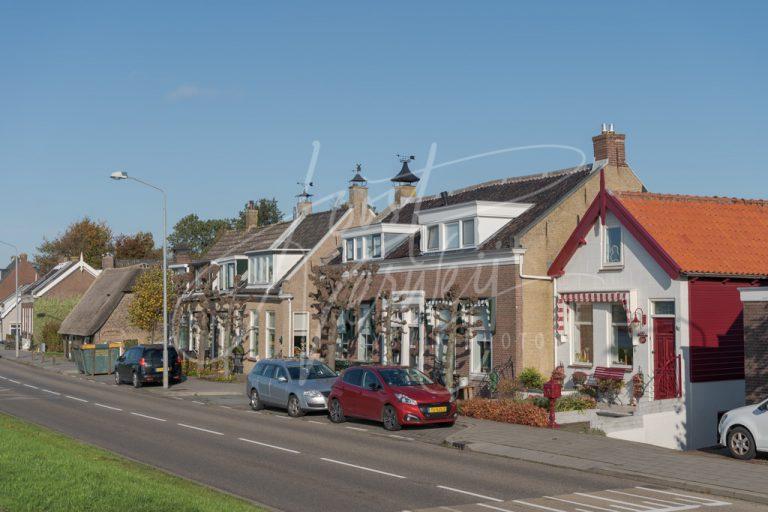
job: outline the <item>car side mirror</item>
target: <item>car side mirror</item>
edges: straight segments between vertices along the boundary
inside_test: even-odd
[[[763,403],[756,409],[761,412],[765,412],[768,411],[768,401]]]

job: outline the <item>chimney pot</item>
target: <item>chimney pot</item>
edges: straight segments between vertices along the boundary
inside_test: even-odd
[[[619,166],[627,166],[625,150],[625,134],[615,133],[613,123],[603,123],[600,134],[592,138],[593,142],[594,155],[595,161],[604,160],[608,159],[608,165]]]

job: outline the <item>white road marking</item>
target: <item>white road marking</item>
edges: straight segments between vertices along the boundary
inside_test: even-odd
[[[486,499],[497,502],[502,502],[503,500],[496,498],[463,490],[446,486],[441,485],[437,485],[438,488],[472,496],[481,498]]]
[[[586,494],[586,493],[575,492],[574,494],[595,499],[598,499],[618,504],[620,505],[615,505],[615,508],[620,508],[628,510],[646,510],[653,507],[650,507],[629,502],[620,501],[595,495]],[[633,508],[629,508],[626,506],[635,507]]]
[[[22,384],[18,381],[13,379],[7,379],[7,380],[16,384]]]
[[[311,423],[325,425],[325,423],[315,420],[308,420],[309,423]]]
[[[367,432],[368,430],[368,429],[357,427],[350,426],[346,426],[345,428],[358,431]]]
[[[198,404],[202,405],[206,405],[206,403],[201,401],[193,400],[192,401],[192,402]]]
[[[536,504],[527,502],[522,500],[512,500],[516,503],[545,510],[549,512],[566,512],[565,510],[548,507],[541,505]]]
[[[70,399],[86,403],[89,401],[87,400],[69,395],[65,395],[65,397]]]
[[[546,499],[561,501],[566,503],[573,504],[579,506],[588,507],[592,509],[604,511],[609,512],[615,512],[615,510],[594,505],[577,502],[570,500],[568,500],[561,498],[549,496],[545,496]]]
[[[357,465],[336,460],[327,458],[321,458],[321,460],[328,462],[346,466],[367,471],[376,473],[401,479],[405,479],[406,477],[399,475],[375,469]]]
[[[24,384],[25,387],[28,387],[34,389],[40,389],[36,386],[28,384]]]
[[[122,409],[98,403],[94,403],[94,405],[100,407],[111,410],[118,411],[122,411]]]
[[[225,434],[216,431],[210,430],[203,428],[185,424],[179,423],[176,424],[178,425],[187,428],[196,430],[212,434],[223,436]]]
[[[231,407],[230,406],[222,405],[219,407],[227,409],[231,409]]]
[[[131,414],[137,416],[145,418],[163,422],[168,421],[165,419],[159,418],[135,412],[131,412]]]
[[[295,454],[300,454],[300,452],[298,451],[282,447],[265,443],[252,440],[244,438],[238,438],[239,440],[253,444],[279,450]]]
[[[44,392],[58,396],[62,395],[61,394],[61,393],[53,391],[46,389],[42,389],[43,393]]]
[[[405,440],[412,441],[415,439],[413,438],[404,436],[393,434],[389,434],[389,437]]]
[[[665,504],[677,506],[686,506],[686,504],[678,501],[665,500],[653,497],[613,490],[607,490],[604,492],[609,492],[617,494],[629,496],[646,500],[651,500],[649,501],[642,501],[641,503],[647,504],[655,507],[660,503]],[[702,503],[697,502],[698,506]],[[688,499],[683,501],[689,501]],[[659,503],[653,503],[658,501]]]
[[[3,376],[0,376],[0,379],[7,380],[7,378]]]
[[[670,495],[677,496],[681,498],[687,498],[690,500],[696,500],[699,502],[703,502],[707,506],[720,506],[731,505],[731,503],[718,500],[714,500],[706,498],[677,493],[669,491],[647,488],[641,486],[637,486],[636,489],[646,490],[646,491]]]

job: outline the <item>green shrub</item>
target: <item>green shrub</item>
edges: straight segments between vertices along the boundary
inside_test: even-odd
[[[586,373],[581,371],[577,371],[572,374],[572,380],[575,387],[578,388],[584,385],[587,381],[590,376]]]
[[[522,385],[527,388],[542,389],[545,381],[543,375],[536,369],[532,367],[526,367],[520,374],[518,379],[521,384]]]
[[[548,423],[548,414],[541,408],[527,401],[518,401],[502,399],[487,399],[477,398],[464,401],[459,404],[459,412],[464,416],[495,421],[539,427],[546,427]]]
[[[46,351],[51,352],[63,352],[63,343],[58,331],[62,323],[56,320],[51,320],[44,325],[40,332],[40,338],[36,341],[46,344]]]
[[[589,396],[578,394],[572,394],[570,395],[563,396],[557,400],[555,408],[557,412],[574,411],[583,411],[589,409],[594,409],[596,406],[596,400]]]

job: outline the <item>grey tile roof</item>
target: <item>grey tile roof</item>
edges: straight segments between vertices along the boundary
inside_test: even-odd
[[[424,210],[476,201],[492,201],[532,203],[532,207],[504,226],[481,245],[480,250],[500,249],[513,247],[515,237],[521,234],[540,217],[557,204],[579,185],[595,170],[592,164],[540,174],[510,178],[483,183],[450,192],[445,199],[439,196],[430,196],[418,199],[384,215],[380,222],[413,224],[417,223],[417,213]],[[387,260],[420,255],[419,243],[420,234],[416,233],[386,255]]]
[[[303,218],[289,234],[285,232],[292,226],[293,221],[282,222],[247,231],[227,231],[222,234],[203,257],[204,262],[256,251],[267,250],[285,234],[287,235],[277,248],[279,250],[311,250],[335,225],[349,209],[346,205],[341,207],[308,215]]]
[[[34,282],[25,290],[25,294],[34,294],[38,292],[73,266],[78,264],[78,261],[66,261],[56,265],[47,273]]]
[[[128,267],[104,269],[89,288],[78,303],[64,320],[58,332],[63,335],[91,336],[97,332],[110,317],[126,293],[130,293],[137,278],[147,267],[140,265]]]

